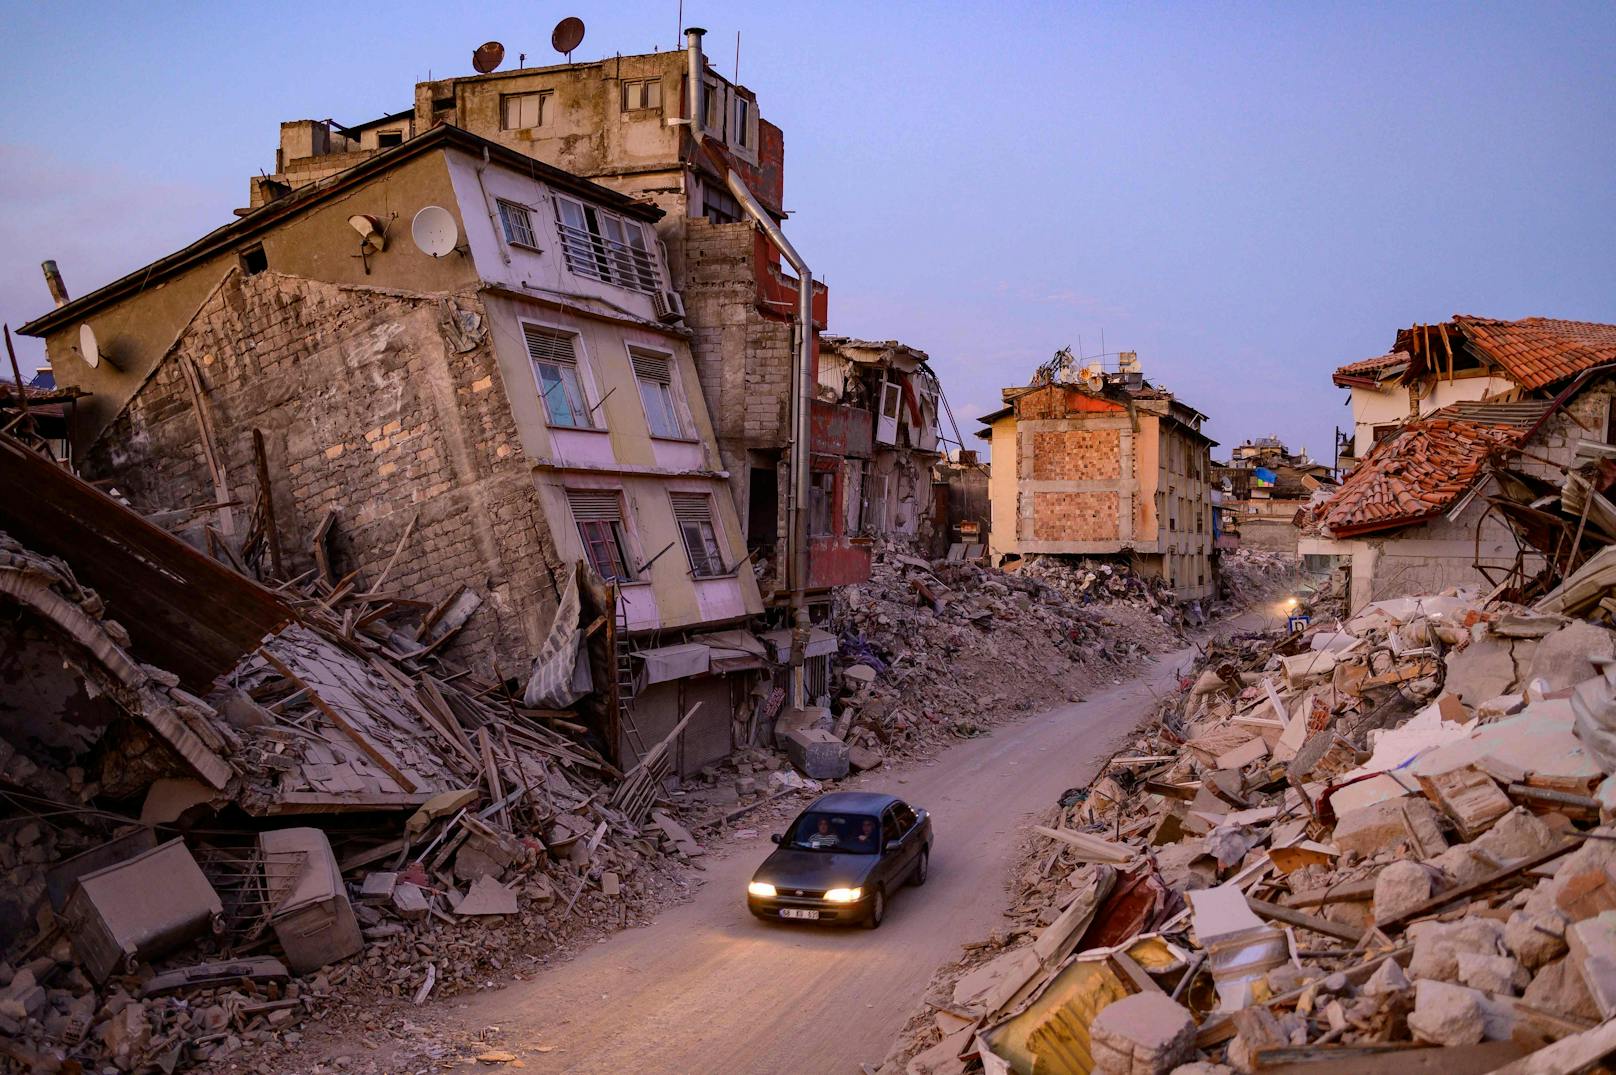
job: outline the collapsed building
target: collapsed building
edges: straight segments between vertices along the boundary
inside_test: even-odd
[[[1216,443],[1200,431],[1205,415],[1144,380],[1136,354],[1124,351],[1118,371],[1108,373],[1095,364],[1083,366],[1066,350],[1038,370],[1029,386],[1003,390],[1005,406],[980,418],[986,428],[977,434],[992,445],[990,492],[993,522],[990,549],[995,558],[1037,555],[1128,556],[1165,581],[1181,601],[1201,600],[1215,593],[1209,449]]]
[[[1302,517],[1301,552],[1336,558],[1350,574],[1349,600],[1353,609],[1383,597],[1462,586],[1525,596],[1542,592],[1598,549],[1598,509],[1609,484],[1600,474],[1582,474],[1613,453],[1611,369],[1616,369],[1616,326],[1535,318],[1506,322],[1460,315],[1448,322],[1398,331],[1392,354],[1337,369],[1336,380],[1352,388],[1359,457],[1337,491],[1310,506]],[[1450,400],[1431,410],[1430,399]]]

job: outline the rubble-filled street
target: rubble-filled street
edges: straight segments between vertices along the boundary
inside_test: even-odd
[[[399,0],[386,9],[139,5],[92,12],[10,4],[0,243],[0,1075],[401,1075],[515,1071],[581,1075],[1598,1075],[1616,1072],[1616,274],[1611,252],[1614,11],[1607,5],[1097,5],[617,4],[547,12],[494,0],[470,10]]]

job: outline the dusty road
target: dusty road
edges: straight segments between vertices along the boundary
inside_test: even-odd
[[[744,885],[769,848],[767,821],[756,838],[708,864],[693,902],[664,911],[650,927],[623,932],[533,980],[449,1004],[434,1021],[469,1030],[498,1025],[503,1047],[516,1053],[530,1072],[623,1073],[857,1073],[860,1062],[879,1063],[940,962],[957,957],[959,944],[984,934],[999,921],[1017,827],[1068,788],[1084,784],[1194,654],[1189,648],[1159,657],[1141,676],[1072,704],[997,728],[990,736],[953,745],[930,763],[867,775],[860,786],[890,791],[933,811],[937,836],[928,885],[896,894],[879,931],[771,925],[754,920],[744,908]]]

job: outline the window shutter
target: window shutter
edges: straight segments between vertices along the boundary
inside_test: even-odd
[[[669,493],[675,517],[679,523],[694,522],[711,523],[711,498],[705,494]]]
[[[671,364],[669,358],[665,356],[631,351],[631,358],[635,376],[639,379],[665,384],[671,384]]]
[[[567,500],[577,522],[603,522],[622,523],[621,501],[615,490],[567,490]]]
[[[553,362],[576,366],[577,361],[572,334],[524,324],[523,329],[528,350],[532,360]]]

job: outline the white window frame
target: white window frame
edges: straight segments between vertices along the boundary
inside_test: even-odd
[[[499,105],[501,130],[523,130],[547,127],[553,94],[552,90],[533,90],[501,95]],[[536,101],[537,110],[536,123],[522,123],[521,104],[530,98]],[[510,104],[518,104],[517,122],[511,122]]]
[[[656,439],[691,440],[691,422],[688,416],[676,361],[675,354],[634,344],[627,344],[626,348],[650,435]],[[656,418],[652,415],[654,409],[660,409],[673,426],[672,431],[659,431]],[[658,362],[666,364],[666,378],[659,378],[649,366]],[[663,405],[659,408],[653,408],[653,400]]]
[[[594,419],[594,409],[598,406],[582,338],[578,332],[561,326],[523,319],[519,319],[524,345],[527,351],[542,412],[548,427],[557,429],[600,430]],[[569,337],[572,346],[571,387],[576,388],[576,398],[568,390],[568,363],[558,358],[535,356],[529,330],[544,335]],[[557,386],[561,390],[569,411],[580,419],[576,422],[560,421],[550,405]],[[555,366],[556,385],[547,390],[540,366]]]
[[[557,226],[567,267],[574,274],[649,295],[660,289],[662,277],[654,235],[647,236],[645,222],[557,193],[554,197]]]
[[[690,574],[697,579],[723,578],[732,573],[728,570],[727,557],[712,495],[706,492],[697,493],[670,491],[669,496],[677,528],[690,565]],[[692,533],[700,542],[699,552],[692,544]]]
[[[622,80],[620,87],[620,111],[626,114],[640,112],[662,112],[662,80],[658,77]]]
[[[508,199],[495,198],[504,239],[506,244],[536,250],[538,246],[531,218],[532,211],[530,207]]]
[[[751,152],[756,152],[755,138],[757,109],[755,100],[738,94],[732,94],[732,104],[731,109],[734,132],[732,143],[736,148]]]

